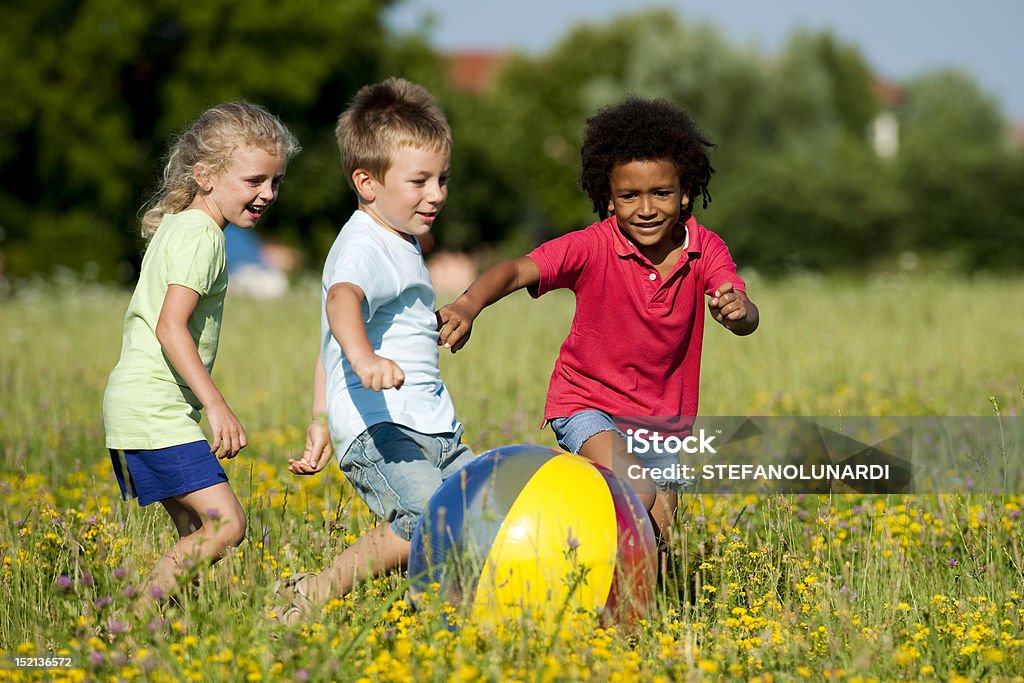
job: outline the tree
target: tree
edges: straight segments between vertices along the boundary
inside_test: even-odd
[[[77,269],[90,268],[102,277],[128,279],[138,252],[137,211],[156,179],[168,139],[209,106],[224,100],[243,99],[263,104],[294,129],[305,150],[291,165],[279,203],[259,229],[295,241],[329,242],[352,204],[342,177],[333,135],[334,121],[358,87],[388,75],[425,72],[437,59],[420,39],[389,36],[381,17],[390,2],[371,0],[296,0],[286,3],[256,0],[240,5],[226,1],[125,3],[119,0],[43,0],[31,3],[5,3],[5,20],[0,26],[0,61],[7,76],[7,93],[0,103],[0,200],[6,268],[15,277],[61,264]]]
[[[947,70],[924,75],[907,84],[906,105],[900,115],[901,142],[898,163],[899,181],[906,191],[910,205],[899,231],[901,247],[939,254],[954,265],[970,268],[985,266],[1018,265],[1024,252],[1022,245],[1024,214],[1020,200],[1021,158],[1007,149],[1004,122],[994,101],[980,91],[973,79],[959,71]]]
[[[713,229],[720,225],[747,265],[759,265],[778,273],[782,267],[824,268],[866,245],[866,238],[894,215],[901,201],[883,185],[885,176],[867,141],[867,122],[878,109],[865,62],[854,48],[839,44],[828,34],[799,34],[776,61],[732,44],[710,25],[682,20],[674,13],[658,9],[619,17],[602,24],[583,24],[574,29],[548,53],[537,57],[517,56],[509,62],[485,104],[487,124],[478,131],[487,136],[486,151],[504,186],[518,189],[517,212],[504,221],[533,240],[585,226],[594,219],[590,203],[577,186],[579,144],[587,115],[629,93],[664,98],[684,106],[719,145],[711,160],[718,171],[710,187],[716,201],[697,215]]]
[[[757,61],[734,49],[709,26],[684,24],[671,12],[658,10],[620,16],[600,24],[579,24],[548,53],[540,56],[513,55],[501,72],[493,89],[485,95],[475,114],[482,123],[468,144],[478,151],[502,187],[514,192],[515,201],[499,205],[510,212],[494,220],[491,239],[526,234],[531,241],[585,226],[594,219],[589,199],[578,189],[579,147],[586,118],[600,107],[614,102],[628,93],[669,98],[686,106],[713,135],[746,125],[750,92],[759,86]]]
[[[789,145],[777,153],[753,155],[734,176],[723,192],[713,228],[721,230],[737,263],[754,268],[767,275],[777,275],[795,271],[824,271],[836,269],[862,273],[890,253],[893,243],[892,225],[905,213],[905,197],[894,181],[895,173],[865,145],[842,135],[823,146]]]

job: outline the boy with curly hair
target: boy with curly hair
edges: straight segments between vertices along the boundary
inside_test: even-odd
[[[656,426],[662,434],[688,435],[697,413],[704,295],[712,318],[738,336],[755,331],[760,318],[723,240],[697,222],[692,213],[693,198],[701,196],[705,208],[711,198],[707,188],[713,171],[707,153],[712,146],[685,110],[667,101],[630,97],[588,118],[581,150],[581,183],[602,221],[550,241],[525,256],[503,261],[482,274],[456,301],[438,311],[443,326],[437,342],[455,353],[468,342],[474,320],[484,308],[523,287],[535,298],[553,289],[568,288],[576,295],[576,309],[570,332],[561,349],[550,380],[544,418],[550,423],[560,446],[614,471],[632,484],[660,532],[666,533],[675,515],[677,496],[672,480],[629,477],[631,464],[661,472],[677,461],[668,453],[635,456],[628,452],[623,426]]]

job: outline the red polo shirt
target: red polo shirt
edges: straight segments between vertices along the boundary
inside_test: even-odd
[[[745,284],[736,273],[736,267],[722,238],[698,224],[692,215],[686,222],[687,244],[672,272],[664,281],[649,260],[620,232],[615,216],[543,244],[528,255],[540,269],[540,282],[531,296],[537,297],[553,289],[568,288],[576,295],[576,309],[569,335],[563,344],[551,376],[544,415],[546,420],[570,415],[585,409],[599,409],[615,417],[691,417],[697,415],[700,362],[707,295],[726,282],[745,292]]]

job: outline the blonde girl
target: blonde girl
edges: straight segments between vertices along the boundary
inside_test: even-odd
[[[103,402],[106,443],[123,499],[138,498],[139,506],[159,502],[170,517],[180,538],[158,561],[144,587],[144,595],[159,599],[173,592],[179,576],[193,562],[217,561],[228,547],[236,546],[245,538],[246,518],[218,458],[234,458],[247,443],[245,430],[210,376],[218,345],[227,281],[224,229],[229,224],[251,230],[276,199],[289,160],[300,150],[296,139],[280,121],[260,106],[234,101],[209,108],[175,140],[164,169],[161,186],[142,218],[142,234],[149,239],[136,288],[125,315],[120,359],[110,375]],[[201,410],[205,408],[213,442],[208,442],[199,425]]]

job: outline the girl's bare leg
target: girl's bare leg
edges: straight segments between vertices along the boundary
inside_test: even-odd
[[[179,534],[179,540],[157,563],[143,588],[143,595],[159,598],[170,594],[177,585],[178,576],[188,569],[188,562],[215,562],[221,558],[228,547],[238,546],[245,537],[246,523],[244,511],[229,484],[220,483],[203,489],[161,501],[172,520]]]

